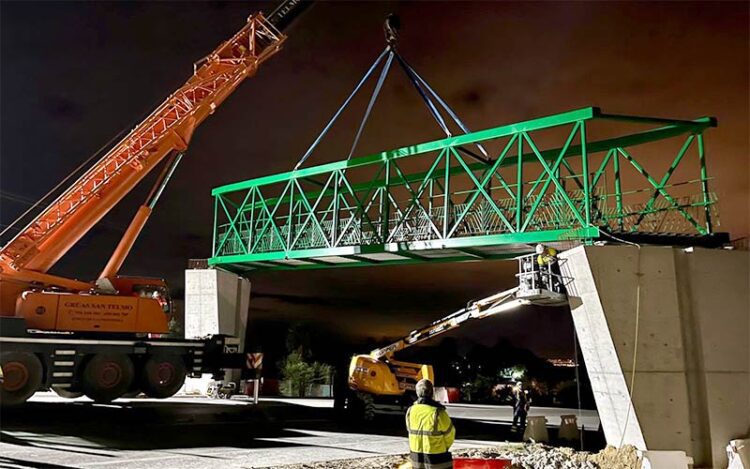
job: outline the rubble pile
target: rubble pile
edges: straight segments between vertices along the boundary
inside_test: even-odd
[[[636,449],[630,445],[619,449],[610,446],[595,454],[576,451],[572,448],[562,447],[552,447],[541,444],[506,444],[493,447],[473,448],[454,452],[455,457],[496,459],[500,458],[511,459],[514,469],[639,469],[639,459]]]
[[[513,454],[511,458],[514,469],[593,469],[597,469],[600,467],[589,459],[590,454],[585,452],[577,452],[571,448],[561,447],[550,447],[539,444],[531,444],[525,446],[522,451]]]
[[[640,461],[637,451],[634,447],[627,445],[619,449],[609,446],[598,453],[579,452],[571,448],[563,447],[553,447],[537,443],[525,444],[504,443],[497,446],[472,448],[453,451],[454,458],[507,459],[512,460],[512,469],[640,469]],[[283,466],[283,469],[397,469],[407,461],[406,455],[395,455],[369,458],[346,459],[314,463]]]
[[[591,456],[591,458],[600,468],[613,469],[623,469],[640,468],[640,458],[636,448],[631,445],[625,445],[621,448],[617,448],[608,446],[603,450],[598,453]]]

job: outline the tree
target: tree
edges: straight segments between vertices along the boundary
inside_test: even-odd
[[[331,381],[333,373],[333,367],[328,364],[317,362],[313,362],[312,365],[314,373],[313,381],[317,384],[331,384]]]
[[[296,394],[300,397],[304,397],[307,386],[311,383],[315,375],[315,371],[313,366],[303,360],[301,353],[297,351],[293,351],[287,357],[281,365],[282,378],[288,382],[292,393]]]
[[[293,351],[287,357],[280,366],[283,379],[289,384],[291,393],[295,394],[300,397],[305,397],[308,386],[315,383],[320,384],[330,384],[332,372],[332,367],[326,363],[314,362],[310,363],[304,360],[301,352],[297,351]]]

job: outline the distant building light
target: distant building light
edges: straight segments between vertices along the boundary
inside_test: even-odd
[[[573,359],[563,358],[554,358],[546,360],[555,367],[575,367],[576,365],[574,360]]]

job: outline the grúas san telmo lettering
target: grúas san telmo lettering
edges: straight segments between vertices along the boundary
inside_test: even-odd
[[[65,307],[70,308],[86,308],[106,310],[132,310],[134,306],[128,305],[109,304],[95,303],[71,302],[65,302]]]

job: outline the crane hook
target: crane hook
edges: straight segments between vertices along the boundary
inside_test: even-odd
[[[386,18],[384,25],[384,31],[386,42],[390,47],[395,48],[398,41],[398,32],[401,25],[399,16],[395,14],[391,13]]]

